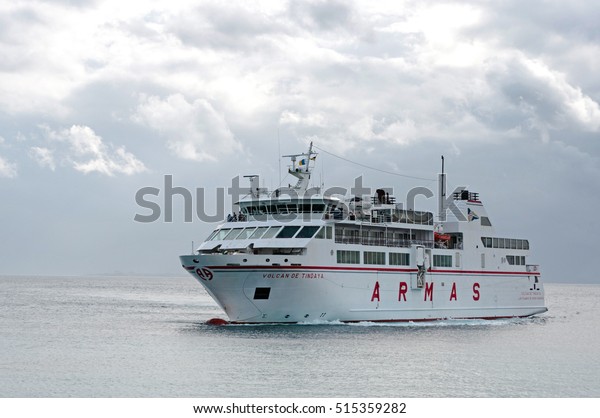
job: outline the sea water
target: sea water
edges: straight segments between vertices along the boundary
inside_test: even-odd
[[[600,315],[600,285],[546,284],[546,295],[549,312],[534,318],[485,321],[448,320],[428,323],[372,324],[311,323],[294,325],[250,325],[213,326],[205,325],[207,319],[226,316],[191,277],[47,277],[5,276],[0,278],[0,392],[3,397],[377,397],[397,398],[418,397],[600,397],[600,334],[597,320]]]

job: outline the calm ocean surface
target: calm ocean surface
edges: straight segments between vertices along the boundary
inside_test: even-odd
[[[486,321],[445,321],[422,324],[381,325],[363,324],[229,326],[219,327],[203,325],[208,318],[225,316],[192,277],[157,278],[131,277],[4,277],[0,281],[0,390],[2,397],[538,397],[600,397],[600,285],[546,285],[548,313],[533,319]]]

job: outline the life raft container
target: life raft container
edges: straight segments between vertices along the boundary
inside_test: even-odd
[[[437,233],[438,232],[434,232],[434,237],[435,241],[448,241],[451,239],[450,235]]]

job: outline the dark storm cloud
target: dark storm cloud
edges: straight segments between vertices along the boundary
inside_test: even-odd
[[[495,107],[496,111],[490,122],[504,128],[524,127],[528,124],[534,123],[549,130],[560,130],[576,126],[585,131],[598,131],[600,127],[600,108],[597,103],[583,93],[580,88],[568,84],[561,74],[553,73],[544,63],[529,60],[518,54],[491,65],[486,75],[486,79],[491,87],[501,96],[494,96],[498,102]]]
[[[580,86],[585,92],[596,101],[600,101],[600,79],[592,75],[600,70],[600,9],[594,2],[580,0],[566,3],[558,1],[509,1],[488,3],[480,23],[464,31],[464,35],[469,38],[486,40],[500,50],[505,49],[519,50],[526,55],[544,60],[548,64],[565,75],[570,83]]]

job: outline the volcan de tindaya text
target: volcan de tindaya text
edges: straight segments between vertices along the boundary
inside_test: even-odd
[[[371,322],[420,321],[447,319],[491,319],[530,316],[546,312],[544,290],[538,265],[528,264],[530,245],[527,239],[507,237],[496,233],[478,193],[462,189],[445,199],[445,173],[439,174],[439,214],[435,218],[432,212],[407,210],[381,188],[368,198],[354,197],[340,199],[309,185],[315,154],[312,143],[307,152],[290,156],[289,174],[299,179],[295,185],[270,192],[259,186],[258,176],[248,176],[250,183],[248,194],[237,202],[240,213],[218,226],[193,254],[180,256],[183,267],[202,285],[227,315],[231,323],[291,323],[316,321]]]

